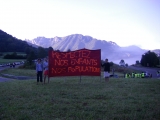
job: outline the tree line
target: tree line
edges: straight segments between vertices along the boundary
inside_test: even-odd
[[[155,67],[160,66],[160,55],[159,55],[154,52],[149,51],[145,53],[142,55],[140,62],[138,59],[135,64],[138,65],[140,65],[146,67]],[[123,59],[119,62],[125,64],[125,62]]]
[[[28,47],[32,47],[33,46],[29,46],[27,42],[25,41],[20,40],[12,36],[1,30],[0,31],[0,52],[25,52],[25,51]]]
[[[144,53],[141,58],[140,64],[143,66],[148,67],[157,67],[155,66],[160,65],[160,56],[159,56],[154,52],[149,51],[145,53]]]
[[[12,52],[14,53],[4,55],[4,57],[2,58],[7,59],[26,59],[26,55],[19,55],[15,52]]]

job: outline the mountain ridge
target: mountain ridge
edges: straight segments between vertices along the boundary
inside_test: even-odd
[[[55,50],[66,51],[70,50],[72,51],[85,48],[88,49],[94,50],[97,49],[101,49],[101,59],[103,59],[108,58],[109,60],[114,62],[118,64],[121,59],[124,59],[126,63],[130,64],[134,64],[138,59],[140,61],[142,54],[143,54],[148,50],[141,49],[140,47],[133,45],[125,47],[121,47],[114,42],[110,41],[102,40],[97,39],[90,36],[85,36],[81,34],[73,34],[63,37],[57,37],[57,36],[53,38],[38,37],[34,39],[30,40],[26,40],[26,41],[39,46],[46,48],[51,47]]]
[[[135,63],[138,59],[139,61],[141,60],[141,56],[149,50],[145,50],[140,48],[140,47],[133,45],[125,47],[121,47],[114,42],[110,41],[102,40],[97,39],[90,36],[84,36],[81,34],[74,34],[63,37],[57,37],[57,36],[53,38],[38,37],[32,40],[27,39],[25,40],[18,39],[12,35],[5,32],[0,29],[0,52],[26,52],[30,49],[31,50],[36,50],[36,48],[40,47],[40,46],[45,48],[46,46],[47,48],[51,47],[55,50],[65,51],[72,50],[72,51],[85,48],[88,49],[101,49],[101,59],[103,59],[108,58],[110,62],[111,61],[115,63],[119,63],[121,59],[125,60],[126,63],[131,64],[135,64]],[[160,49],[156,49],[154,50],[150,50],[160,56]]]
[[[90,36],[83,36],[82,34],[73,34],[63,37],[57,37],[57,36],[53,38],[39,37],[32,39],[33,40],[25,39],[25,41],[26,41],[33,44],[40,45],[40,46],[45,48],[52,47],[51,45],[50,47],[50,41],[52,46],[53,44],[61,41],[62,43],[62,40],[65,40],[65,43],[66,41],[69,42],[74,39],[79,40],[83,40],[79,42],[84,42],[84,39],[83,38],[85,37],[85,42],[90,42],[92,40],[98,40],[99,41],[112,43],[113,45],[117,45],[118,46],[115,42],[102,40],[99,40]],[[45,42],[49,42],[49,44],[43,43],[43,44],[40,42],[44,41],[45,39]]]

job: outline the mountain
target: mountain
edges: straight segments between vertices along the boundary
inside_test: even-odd
[[[23,41],[14,37],[11,35],[1,30],[0,31],[0,52],[25,52],[26,49],[34,48],[32,47],[25,41]]]
[[[115,63],[119,63],[122,59],[128,64],[135,64],[135,63],[138,59],[140,62],[142,54],[143,54],[148,50],[144,50],[136,46],[121,47],[116,44],[115,42],[103,40],[99,40],[91,37],[92,36],[84,36],[80,34],[73,34],[68,36],[62,37],[56,37],[52,38],[38,37],[32,40],[25,40],[28,42],[32,44],[46,48],[51,47],[55,50],[66,51],[70,50],[72,51],[84,48],[93,50],[97,49],[101,49],[101,59],[103,59],[108,58],[110,62],[111,61]]]

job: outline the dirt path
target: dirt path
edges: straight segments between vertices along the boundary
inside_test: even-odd
[[[5,82],[13,80],[14,79],[6,78],[0,76],[0,82]]]
[[[0,76],[0,82],[4,82],[12,80],[13,79],[7,78]],[[10,67],[0,67],[0,73],[1,75],[1,70],[8,68]]]
[[[5,77],[0,76],[0,82],[5,82],[13,80],[13,79]],[[3,70],[11,67],[7,66],[5,67],[0,67],[0,73],[1,75],[1,70]],[[18,67],[17,65],[16,67]]]

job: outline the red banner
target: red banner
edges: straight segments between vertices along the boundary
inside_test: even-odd
[[[101,54],[101,50],[95,50],[81,49],[79,50],[67,52],[63,52],[51,51],[49,53],[49,75],[50,77],[61,76],[78,76],[82,75],[93,76],[100,76],[100,66]]]

